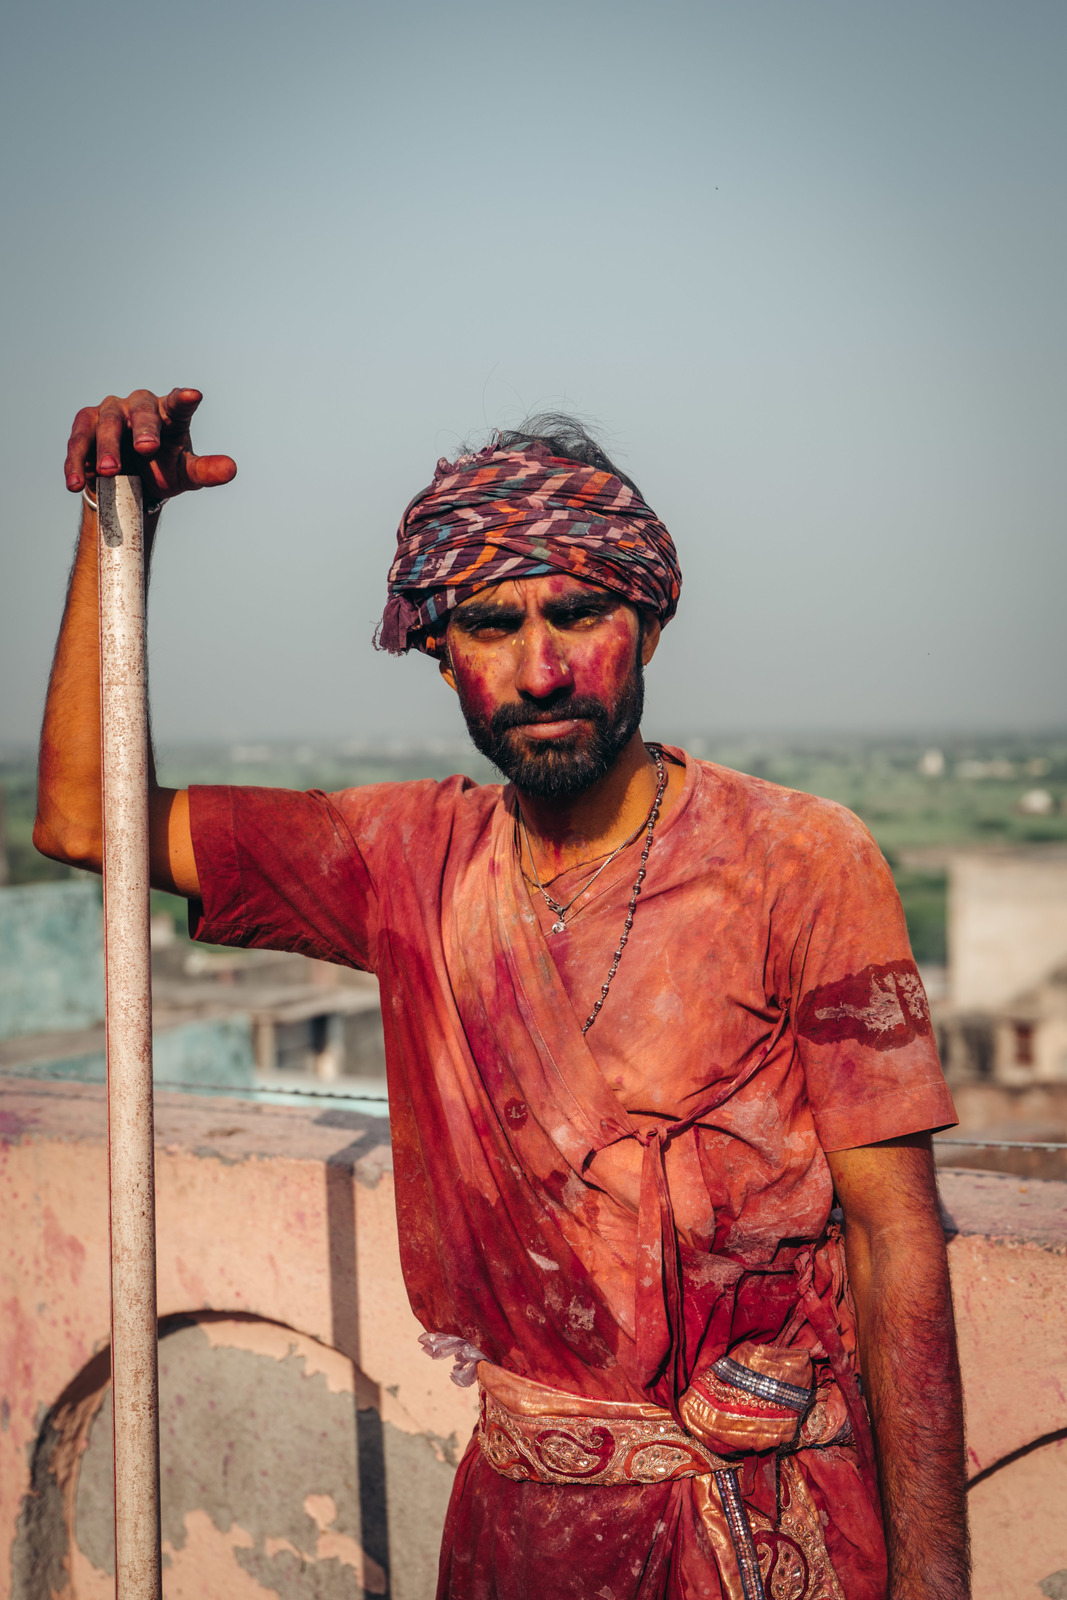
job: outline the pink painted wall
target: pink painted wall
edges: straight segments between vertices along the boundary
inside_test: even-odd
[[[190,1404],[215,1417],[229,1388],[247,1383],[249,1416],[257,1393],[279,1396],[247,1450],[266,1484],[284,1478],[289,1496],[256,1523],[264,1497],[210,1487],[208,1466],[179,1453],[165,1470],[174,1485],[165,1584],[167,1600],[206,1593],[271,1600],[292,1563],[321,1564],[321,1593],[382,1593],[386,1566],[395,1600],[427,1600],[433,1593],[436,1547],[450,1475],[474,1424],[474,1398],[422,1353],[399,1273],[387,1124],[380,1119],[160,1094],[157,1109],[159,1310],[170,1321],[160,1354],[171,1375],[166,1426],[177,1440]],[[68,1600],[98,1600],[111,1591],[94,1483],[102,1481],[104,1427],[91,1431],[106,1397],[106,1372],[96,1358],[108,1342],[106,1148],[102,1089],[10,1081],[0,1083],[0,1553],[0,1600],[58,1593]],[[1058,1600],[1067,1583],[1067,1185],[988,1174],[945,1172],[941,1186],[957,1231],[950,1248],[966,1389],[978,1600]],[[321,1416],[334,1441],[342,1490],[295,1478],[309,1418]],[[31,1461],[46,1415],[63,1399],[53,1425],[47,1495],[30,1503]],[[386,1466],[388,1536],[375,1529],[367,1450],[373,1444]]]

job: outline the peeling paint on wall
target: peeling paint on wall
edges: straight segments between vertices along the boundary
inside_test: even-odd
[[[232,1563],[287,1600],[297,1600],[299,1574],[305,1563],[319,1563],[321,1529],[305,1507],[309,1495],[328,1495],[335,1507],[332,1531],[350,1541],[349,1563],[333,1556],[317,1574],[313,1592],[325,1600],[351,1595],[354,1578],[363,1591],[385,1593],[385,1576],[380,1564],[365,1556],[361,1541],[356,1404],[351,1384],[342,1394],[332,1390],[322,1372],[308,1376],[302,1355],[277,1357],[221,1346],[195,1326],[174,1331],[160,1343],[162,1525],[164,1549],[172,1559],[196,1537],[192,1514],[204,1512],[221,1534],[238,1529],[243,1537],[232,1548]],[[80,1476],[76,1506],[76,1543],[99,1571],[114,1572],[111,1520],[111,1413],[108,1395],[93,1426]],[[267,1540],[275,1541],[276,1555],[267,1555]],[[189,1568],[191,1551],[180,1565]]]
[[[30,1492],[23,1498],[12,1556],[12,1600],[51,1600],[51,1595],[61,1593],[67,1586],[68,1537],[65,1523],[63,1490],[53,1470],[53,1463],[60,1437],[49,1418],[38,1437],[31,1468]]]
[[[251,1318],[184,1319],[165,1331],[160,1343],[161,1494],[165,1600],[225,1593],[228,1600],[347,1600],[390,1594],[394,1600],[430,1600],[434,1592],[438,1545],[453,1474],[436,1441],[383,1425],[379,1413],[364,1402],[375,1390],[342,1354],[283,1327]],[[19,1600],[102,1600],[114,1590],[111,1390],[105,1384],[78,1416],[78,1432],[86,1444],[67,1494],[57,1458],[63,1451],[77,1459],[78,1442],[49,1418],[35,1450],[34,1493],[26,1497],[15,1552],[13,1595]],[[390,1541],[388,1480],[402,1524]]]

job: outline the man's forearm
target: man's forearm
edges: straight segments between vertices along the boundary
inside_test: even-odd
[[[946,1254],[940,1230],[917,1237],[915,1217],[867,1241],[866,1260],[850,1270],[857,1294],[863,1379],[874,1430],[889,1559],[889,1600],[965,1600],[969,1587],[962,1396]]]
[[[102,828],[98,563],[98,535],[96,514],[86,504],[50,679],[40,745],[37,815],[33,842],[41,854],[98,871],[102,860]],[[145,535],[147,563],[156,519],[146,519]]]
[[[103,854],[97,517],[86,504],[50,681],[42,732],[34,844],[41,853],[72,864],[100,871]],[[178,387],[163,397],[141,388],[124,399],[108,395],[99,405],[82,407],[75,416],[64,462],[64,481],[73,494],[118,473],[139,475],[152,505],[185,493],[231,482],[237,465],[228,455],[197,456],[193,450],[189,425],[202,397],[198,390]],[[200,888],[191,835],[187,793],[159,788],[149,754],[149,841],[152,885],[197,898]],[[146,574],[158,517],[147,514],[144,527]]]

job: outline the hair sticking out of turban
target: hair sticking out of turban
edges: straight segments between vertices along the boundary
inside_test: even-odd
[[[564,572],[619,593],[636,606],[653,612],[663,624],[675,614],[682,579],[671,535],[637,493],[608,472],[551,454],[543,444],[504,449],[491,444],[477,453],[438,463],[433,483],[411,501],[398,528],[397,553],[388,577],[389,598],[375,639],[380,648],[399,655],[414,646],[431,655],[439,651],[449,612],[482,588],[501,581]]]

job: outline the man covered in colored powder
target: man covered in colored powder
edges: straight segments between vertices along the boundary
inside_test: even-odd
[[[960,1389],[944,1241],[936,1196],[929,1132],[954,1121],[891,873],[868,833],[849,811],[641,739],[642,675],[679,600],[680,573],[671,537],[635,489],[577,424],[549,417],[446,463],[404,512],[379,640],[387,650],[422,649],[457,693],[473,740],[509,781],[380,784],[330,795],[241,787],[151,788],[153,881],[190,899],[193,935],[218,943],[292,950],[374,972],[381,982],[402,1264],[425,1343],[481,1387],[480,1423],[457,1473],[442,1548],[439,1595],[454,1600],[843,1600],[959,1600],[968,1593]],[[145,390],[79,412],[67,451],[66,484],[87,500],[44,723],[36,845],[53,858],[101,868],[95,478],[139,471],[147,504],[231,479],[232,460],[193,454],[188,428],[200,394],[178,389],[162,400]]]

